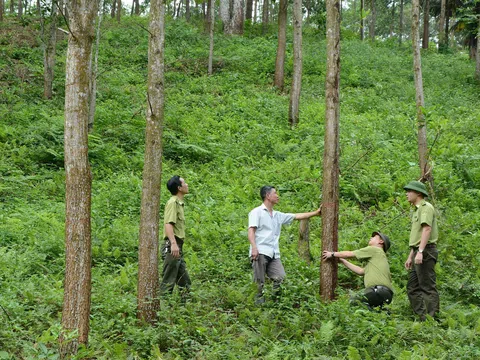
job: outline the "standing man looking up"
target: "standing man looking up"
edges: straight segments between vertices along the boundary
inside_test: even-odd
[[[410,271],[407,286],[407,292],[410,303],[413,310],[419,317],[421,321],[425,320],[427,314],[433,317],[437,315],[439,311],[439,295],[436,286],[436,278],[435,267],[438,257],[438,251],[436,246],[438,239],[437,219],[434,207],[428,202],[423,199],[429,195],[424,184],[418,181],[412,181],[404,187],[408,201],[415,206],[415,211],[412,217],[412,224],[409,243],[410,248],[410,252],[405,264],[405,268]]]
[[[256,296],[255,304],[259,305],[265,302],[263,290],[265,279],[265,275],[273,281],[273,290],[274,298],[277,300],[281,292],[281,284],[286,274],[280,258],[279,242],[281,226],[285,224],[289,224],[294,220],[301,220],[320,215],[321,209],[306,213],[293,214],[291,213],[284,213],[273,210],[273,208],[279,201],[279,196],[276,190],[273,186],[263,186],[259,192],[263,202],[260,206],[252,210],[249,214],[249,220],[248,237],[250,244],[250,249],[249,253],[252,264],[254,280],[257,284],[258,292]]]
[[[160,287],[160,294],[172,293],[175,285],[179,286],[184,294],[189,290],[191,283],[183,256],[182,250],[185,236],[184,196],[189,193],[188,185],[181,176],[175,175],[167,183],[167,189],[171,192],[172,196],[165,205],[164,218],[164,233],[163,235],[164,243],[161,248],[161,253],[163,261],[163,266],[162,279]]]

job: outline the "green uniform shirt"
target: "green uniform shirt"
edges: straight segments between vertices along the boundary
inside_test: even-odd
[[[392,289],[392,283],[388,260],[385,253],[382,248],[371,246],[366,246],[368,247],[353,251],[357,259],[367,259],[367,263],[364,269],[364,283],[366,288],[378,285],[382,285]]]
[[[174,230],[174,235],[179,238],[185,239],[185,225],[184,206],[184,202],[176,196],[172,196],[168,201],[165,206],[164,217],[164,225],[169,223],[173,224]],[[165,232],[165,228],[164,226],[163,237],[164,240],[167,237]]]
[[[416,205],[416,210],[412,217],[412,226],[410,235],[409,246],[412,247],[418,247],[420,243],[421,239],[422,229],[422,225],[429,225],[431,229],[430,239],[428,240],[428,244],[436,244],[438,240],[438,234],[437,219],[434,207],[428,202],[422,200],[419,205]]]

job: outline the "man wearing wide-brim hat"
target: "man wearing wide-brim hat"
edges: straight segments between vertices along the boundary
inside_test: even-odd
[[[427,314],[433,317],[437,315],[439,311],[439,295],[436,286],[436,278],[435,267],[438,257],[438,252],[437,248],[438,236],[437,217],[434,207],[424,199],[429,196],[425,185],[418,181],[411,181],[403,188],[406,192],[407,200],[416,207],[412,217],[412,224],[409,243],[410,251],[409,255],[405,263],[405,268],[410,271],[407,286],[407,292],[410,303],[413,310],[423,322]]]

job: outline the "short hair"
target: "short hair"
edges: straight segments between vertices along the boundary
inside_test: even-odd
[[[264,201],[266,197],[271,191],[273,189],[275,189],[275,187],[267,185],[265,186],[263,186],[260,190],[260,194],[262,201]]]
[[[178,187],[182,187],[182,183],[180,179],[180,176],[176,175],[173,176],[173,177],[169,179],[167,183],[167,187],[170,192],[172,195],[176,195],[178,192]]]

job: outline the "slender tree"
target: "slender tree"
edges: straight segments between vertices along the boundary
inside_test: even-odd
[[[12,0],[10,0],[10,6],[9,11],[10,9],[10,15],[14,14],[15,9],[14,8],[15,2]]]
[[[294,0],[293,11],[293,50],[294,54],[292,83],[291,87],[289,109],[289,122],[292,127],[298,123],[299,119],[299,108],[301,88],[302,78],[302,66],[303,61],[302,56],[302,23],[303,19],[302,6],[302,0]]]
[[[70,33],[68,39],[68,47],[66,61],[64,149],[66,195],[65,204],[66,208],[65,217],[65,268],[64,293],[62,317],[62,332],[60,336],[60,353],[63,358],[76,353],[79,344],[87,344],[88,340],[91,291],[91,226],[90,222],[91,210],[91,173],[88,157],[88,122],[89,66],[94,35],[94,29],[93,25],[98,5],[97,0],[73,0],[68,2],[69,22]]]
[[[404,30],[404,0],[400,0],[400,5],[399,24],[399,45],[403,44],[402,43],[402,39]]]
[[[18,0],[18,15],[17,13],[18,18],[21,18],[23,15],[23,0]],[[11,0],[12,2],[14,1],[12,0]]]
[[[364,17],[365,19],[364,12],[364,6],[365,0],[360,0],[360,40],[363,41],[364,39],[364,28],[365,22]]]
[[[115,18],[116,11],[117,1],[118,0],[113,0],[111,10],[111,17],[112,19]]]
[[[121,20],[122,6],[122,0],[117,0],[117,4],[116,19],[119,24]]]
[[[375,32],[377,15],[376,12],[376,5],[375,0],[371,0],[370,2],[371,14],[370,24],[369,28],[369,32],[370,38],[372,42],[375,41]]]
[[[299,257],[306,261],[309,265],[311,262],[310,244],[309,239],[309,219],[305,219],[300,221],[299,230],[298,251]]]
[[[262,20],[262,30],[263,34],[265,34],[267,33],[269,18],[269,4],[268,0],[263,0]]]
[[[208,0],[209,18],[208,22],[209,24],[209,35],[210,45],[209,50],[208,71],[208,75],[212,75],[213,73],[213,61],[214,39],[214,22],[215,18],[214,11],[214,0]]]
[[[391,19],[389,33],[389,37],[392,38],[394,33],[395,17],[395,15],[396,5],[394,0],[392,1],[391,14]]]
[[[57,32],[57,8],[55,7],[55,3],[52,4],[51,13],[49,19],[49,27],[47,32],[45,26],[45,22],[42,16],[41,19],[43,37],[44,71],[44,98],[51,99],[53,95],[53,86],[54,72],[56,52]],[[48,35],[45,33],[48,32]]]
[[[150,7],[148,69],[146,131],[141,208],[139,238],[138,302],[137,314],[138,318],[149,323],[154,323],[157,318],[157,312],[160,308],[159,295],[158,253],[159,229],[160,193],[162,162],[162,133],[164,117],[164,79],[165,13],[165,7],[164,0],[152,0]]]
[[[339,122],[340,112],[339,105],[340,83],[340,33],[339,0],[327,0],[326,4],[327,12],[327,63],[325,89],[326,110],[325,115],[325,132],[323,166],[322,237],[322,251],[331,249],[335,252],[338,248],[339,184]],[[331,300],[335,297],[334,291],[338,280],[338,267],[336,262],[330,261],[321,261],[320,294],[324,301]]]
[[[3,21],[4,14],[5,4],[5,0],[0,0],[0,21]]]
[[[475,74],[476,78],[480,83],[480,14],[478,14],[478,22],[477,37],[476,56],[476,69]]]
[[[418,129],[418,143],[419,163],[422,180],[429,180],[430,176],[430,171],[428,165],[427,156],[428,152],[427,147],[427,138],[426,119],[424,113],[424,102],[423,83],[419,37],[420,9],[419,0],[412,0],[412,22],[411,33],[412,40],[414,67],[414,74],[416,94],[417,123]]]
[[[190,20],[190,0],[186,0],[186,4],[185,13],[186,21],[189,22]]]
[[[252,14],[253,4],[253,0],[246,0],[246,12],[245,16],[246,20],[252,20]]]
[[[429,22],[430,14],[429,16],[430,10],[430,0],[424,0],[423,22],[423,31],[422,48],[424,49],[428,49],[429,45]]]
[[[287,7],[288,5],[287,0],[280,0],[279,6],[278,25],[278,40],[276,60],[275,73],[274,80],[274,84],[278,89],[283,90],[284,84],[284,69],[286,46],[286,36],[287,14]]]
[[[439,20],[438,30],[439,46],[439,50],[441,51],[445,48],[446,44],[445,21],[446,1],[447,0],[441,0],[441,6]]]

